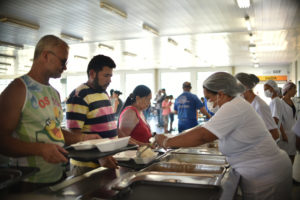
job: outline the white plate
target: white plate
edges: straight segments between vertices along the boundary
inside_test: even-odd
[[[101,139],[89,140],[76,143],[71,145],[75,150],[88,150],[96,147],[95,144],[100,143],[107,141],[111,140],[110,139],[105,138]]]
[[[102,152],[106,152],[116,150],[127,146],[130,138],[130,136],[121,138],[114,139],[110,139],[110,140],[95,144],[95,145],[98,149],[98,150]]]

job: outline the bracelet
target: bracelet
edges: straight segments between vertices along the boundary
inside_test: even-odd
[[[166,147],[167,149],[166,144],[169,138],[167,137],[163,140],[162,147],[166,149]]]

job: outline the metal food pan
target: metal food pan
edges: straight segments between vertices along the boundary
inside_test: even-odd
[[[196,185],[192,187],[185,185],[184,186],[176,184],[170,183],[146,181],[139,181],[132,183],[129,187],[125,188],[118,193],[113,199],[118,200],[154,200],[152,199],[159,200],[165,200],[169,199],[176,200],[183,200],[181,199],[188,200],[203,199],[218,200],[222,193],[222,188],[219,186],[208,187],[204,187],[200,185]]]
[[[226,169],[225,168],[225,167],[218,165],[206,165],[202,164],[186,163],[176,163],[162,162],[158,162],[160,163],[156,163],[144,169],[143,171],[147,171],[166,172],[172,172],[186,174],[186,175],[191,174],[224,174]]]
[[[169,154],[164,157],[163,157],[161,161],[165,162],[174,163],[191,163],[200,164],[217,165],[221,165],[225,166],[228,165],[228,164],[225,157],[223,156],[214,156],[206,155],[188,154],[183,154],[175,152],[174,152],[170,154]]]
[[[216,149],[212,149],[203,147],[197,147],[195,148],[181,148],[174,151],[175,153],[190,154],[207,155],[222,155],[222,153]]]
[[[134,172],[128,173],[116,179],[111,183],[110,188],[117,190],[121,190],[129,186],[134,183],[143,181],[150,182],[158,184],[169,184],[173,186],[188,187],[197,187],[220,186],[222,176],[214,174],[191,174],[185,173],[167,172],[145,171],[138,172]]]

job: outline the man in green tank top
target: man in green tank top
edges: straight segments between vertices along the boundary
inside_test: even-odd
[[[56,183],[64,179],[62,163],[66,163],[68,161],[64,154],[68,153],[62,146],[85,140],[101,138],[96,134],[90,134],[88,135],[80,133],[74,134],[61,128],[62,114],[61,100],[59,94],[49,83],[49,78],[60,78],[62,73],[66,68],[69,49],[68,45],[64,41],[57,37],[52,35],[47,35],[40,39],[35,48],[33,64],[29,73],[20,77],[15,79],[2,93],[0,97],[0,153],[7,156],[14,157],[13,161],[19,166],[39,167],[40,171],[25,180],[18,186],[20,190],[25,192],[32,191],[38,188]]]

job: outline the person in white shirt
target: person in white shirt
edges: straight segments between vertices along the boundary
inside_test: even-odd
[[[270,98],[272,99],[269,105],[271,110],[272,117],[273,117],[276,123],[278,128],[280,131],[281,140],[278,144],[279,147],[284,150],[288,153],[288,138],[283,127],[282,123],[283,119],[283,115],[282,102],[278,96],[279,89],[276,82],[272,80],[268,80],[264,85],[264,88],[265,96]]]
[[[156,135],[156,141],[158,145],[165,148],[174,147],[191,147],[196,146],[219,139],[219,150],[226,156],[227,160],[231,167],[241,175],[241,180],[240,182],[242,191],[243,199],[274,199],[272,200],[290,199],[292,183],[292,169],[291,162],[287,154],[278,148],[274,140],[261,119],[249,103],[236,95],[244,92],[244,88],[231,74],[224,72],[217,72],[206,79],[203,84],[204,92],[205,97],[218,105],[219,109],[213,117],[202,126],[197,126],[184,132],[179,135],[170,138],[162,134]]]
[[[294,104],[291,98],[295,96],[296,92],[296,86],[294,83],[289,81],[283,86],[282,93],[283,93],[282,104],[283,117],[282,124],[286,134],[288,138],[288,148],[287,152],[293,163],[296,153],[296,138],[295,134],[292,130],[292,128],[296,122],[296,109]]]
[[[244,99],[250,103],[255,110],[260,116],[263,120],[267,128],[271,134],[274,140],[278,141],[279,139],[279,133],[278,128],[273,118],[272,117],[270,107],[258,96],[254,94],[253,89],[259,82],[259,78],[255,75],[253,74],[241,73],[237,73],[235,77],[245,86],[246,90],[243,94]]]

